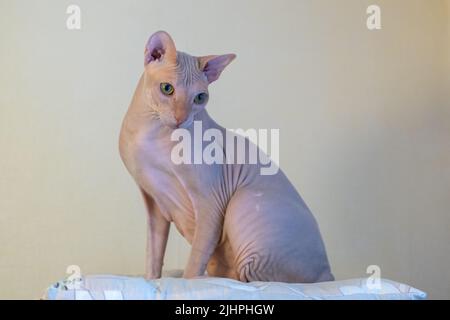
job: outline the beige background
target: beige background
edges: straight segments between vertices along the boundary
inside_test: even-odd
[[[239,56],[211,91],[210,114],[228,128],[281,128],[281,165],[312,209],[320,224],[334,272],[338,279],[364,277],[367,265],[380,265],[383,277],[411,284],[428,292],[432,298],[450,298],[450,7],[450,1],[440,0],[217,1],[72,1],[82,8],[82,31],[66,30],[66,11],[69,1],[0,0],[0,298],[39,298],[46,287],[64,276],[67,265],[78,264],[84,273],[142,274],[144,269],[144,208],[138,191],[119,159],[117,143],[121,122],[143,67],[142,52],[147,38],[154,30],[165,29],[172,34],[180,50],[199,55],[234,52]],[[173,227],[166,262],[167,268],[183,268],[189,248]],[[383,30],[369,32],[365,25],[367,6],[373,2],[382,6]]]

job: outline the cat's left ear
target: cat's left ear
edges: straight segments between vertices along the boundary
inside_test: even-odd
[[[216,81],[220,76],[223,70],[236,58],[236,54],[225,54],[227,55],[211,56],[199,57],[200,69],[203,71],[207,78],[209,83]]]
[[[171,37],[167,32],[163,31],[158,31],[150,37],[146,45],[145,50],[145,60],[144,65],[146,66],[150,63],[154,61],[161,61],[165,60],[172,63],[176,63],[177,53],[176,48],[174,42]]]

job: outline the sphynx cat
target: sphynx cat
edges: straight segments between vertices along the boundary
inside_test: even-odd
[[[193,278],[206,275],[236,279],[244,282],[257,281],[297,282],[308,283],[334,280],[317,223],[304,201],[281,170],[274,175],[260,175],[261,164],[174,164],[171,158],[172,150],[177,142],[171,138],[172,133],[180,127],[193,134],[193,121],[200,121],[204,130],[214,128],[226,135],[226,130],[211,119],[205,109],[208,99],[208,86],[218,79],[225,67],[236,58],[233,54],[213,56],[196,57],[177,51],[172,38],[163,30],[152,35],[145,48],[145,68],[123,123],[120,138],[120,154],[127,169],[139,187],[146,205],[148,226],[146,279],[160,279],[171,221],[192,247],[183,278]],[[225,147],[222,152],[227,157]]]

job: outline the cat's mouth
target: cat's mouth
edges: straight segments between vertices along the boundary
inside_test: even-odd
[[[194,118],[191,114],[185,121],[181,123],[176,125],[176,129],[186,129],[188,128],[192,125]]]
[[[160,121],[165,126],[169,128],[174,130],[179,129],[186,129],[190,127],[193,124],[194,120],[194,115],[192,114],[187,117],[183,122],[179,123],[178,124],[175,118],[176,117],[166,115],[164,114],[159,114],[159,115],[156,119]]]

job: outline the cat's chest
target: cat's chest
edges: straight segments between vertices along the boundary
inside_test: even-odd
[[[176,220],[178,215],[191,215],[192,211],[192,205],[187,191],[184,184],[180,181],[183,177],[175,176],[173,168],[174,165],[171,159],[171,152],[174,144],[169,137],[162,136],[156,139],[144,131],[136,134],[123,137],[124,141],[121,150],[122,157],[129,171],[139,186],[152,196],[164,214],[172,220]]]

